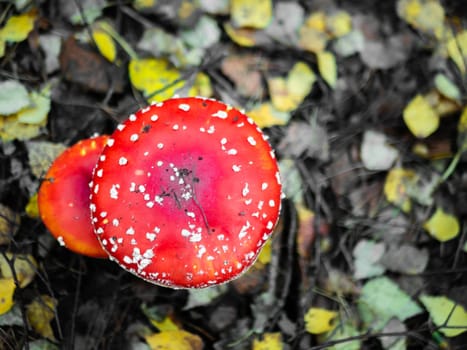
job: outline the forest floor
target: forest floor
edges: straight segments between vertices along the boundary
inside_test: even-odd
[[[467,74],[467,3],[453,0],[343,1],[140,0],[130,1],[79,0],[15,1],[0,4],[0,349],[178,349],[341,349],[467,349]],[[269,138],[279,163],[285,196],[279,225],[254,266],[246,274],[227,284],[200,290],[173,289],[152,285],[128,273],[112,261],[85,257],[65,249],[52,237],[38,215],[36,193],[52,160],[66,147],[96,134],[109,134],[131,113],[151,102],[164,100],[175,95],[213,97],[245,110]]]

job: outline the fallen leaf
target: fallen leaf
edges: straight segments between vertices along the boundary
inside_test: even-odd
[[[46,86],[41,90],[37,92],[33,90],[29,95],[30,104],[26,107],[22,109],[17,112],[17,118],[18,122],[25,124],[30,124],[34,125],[45,126],[47,122],[47,118],[50,111],[51,106],[50,93],[50,87]]]
[[[321,308],[317,308],[311,307],[306,313],[304,317],[305,323],[305,327],[306,331],[312,334],[320,334],[325,333],[335,328],[334,321],[338,314],[337,312]]]
[[[16,114],[11,116],[3,117],[0,116],[0,139],[4,142],[15,140],[27,140],[35,137],[40,135],[45,125],[31,124],[27,124],[19,122]]]
[[[201,16],[197,22],[195,27],[189,30],[183,30],[181,33],[181,37],[184,42],[189,46],[195,48],[202,48],[206,49],[220,41],[221,31],[216,21],[212,17],[204,15],[205,16]]]
[[[343,323],[336,325],[334,329],[327,334],[326,335],[325,341],[341,341],[339,340],[345,341],[336,345],[327,347],[327,349],[332,350],[361,350],[361,340],[357,337],[361,334],[356,327],[356,326],[349,322],[343,322]],[[352,340],[348,340],[352,338],[356,338],[358,339]]]
[[[38,196],[36,192],[34,195],[30,197],[27,204],[25,208],[25,211],[29,218],[38,219],[40,216],[37,198]]]
[[[17,112],[26,107],[31,103],[27,89],[19,82],[15,80],[7,80],[0,83],[0,115],[10,115]]]
[[[282,342],[282,337],[281,333],[264,333],[261,340],[257,339],[254,339],[253,342],[252,346],[252,350],[282,350],[284,346]]]
[[[12,308],[7,312],[2,314],[0,313],[0,326],[19,326],[24,327],[24,323],[21,308],[18,304],[14,304]],[[0,295],[0,309],[1,307],[2,301],[2,297]],[[0,294],[2,294],[1,290]],[[0,284],[2,283],[1,281]]]
[[[145,59],[132,59],[128,66],[130,81],[136,89],[141,90],[149,102],[161,101],[173,97],[175,91],[183,86],[184,82],[181,78],[180,72],[170,65],[170,63],[166,59],[150,58]]]
[[[46,141],[29,141],[25,143],[28,151],[28,157],[29,165],[33,174],[38,178],[42,178],[49,168],[52,163],[58,155],[62,153],[67,147],[66,145],[59,143],[54,143]]]
[[[422,312],[422,309],[403,291],[399,287],[395,282],[386,277],[377,277],[366,282],[362,289],[358,304],[361,317],[365,324],[370,326],[375,330],[381,330],[388,322],[391,318],[396,317],[401,321],[403,321]]]
[[[453,60],[459,69],[462,74],[466,73],[466,67],[465,63],[467,60],[467,30],[464,30],[448,41],[446,45],[449,57]]]
[[[2,41],[9,42],[20,42],[26,39],[31,31],[33,30],[34,26],[37,16],[37,11],[33,9],[33,10],[27,12],[19,15],[14,15],[9,17],[4,27],[0,31],[0,37]]]
[[[297,62],[291,69],[286,78],[280,77],[272,77],[267,79],[270,94],[272,103],[277,110],[284,112],[289,112],[297,108],[302,103],[304,99],[310,92],[316,80],[315,74],[307,64],[303,62]]]
[[[361,146],[360,155],[364,166],[370,170],[389,170],[397,158],[399,154],[396,148],[390,146],[386,135],[380,132],[373,130],[366,130],[363,135],[363,138]]]
[[[352,29],[352,19],[350,15],[345,11],[339,10],[327,16],[326,21],[326,29],[330,34],[331,38],[337,38],[341,37],[350,33]]]
[[[247,27],[251,28],[262,29],[266,27],[271,21],[272,17],[272,0],[259,0],[255,1],[243,0],[230,0],[231,14],[231,19],[235,27]]]
[[[224,75],[225,75],[234,83],[236,91],[243,96],[258,98],[262,98],[264,94],[263,82],[262,80],[261,69],[269,64],[268,60],[258,55],[248,54],[239,55],[233,54],[223,59],[221,65],[221,69]]]
[[[397,12],[400,18],[404,19],[404,20],[415,28],[426,33],[439,37],[444,30],[444,19],[445,21],[444,9],[438,0],[399,0],[397,3]]]
[[[355,279],[361,279],[373,277],[381,275],[385,272],[385,268],[380,262],[385,252],[386,248],[384,243],[379,243],[371,240],[361,239],[356,245],[353,251],[353,256],[355,257],[354,266],[354,275],[353,273]]]
[[[286,197],[290,199],[296,203],[301,203],[303,200],[303,192],[306,186],[303,182],[302,178],[298,169],[293,159],[285,158],[279,159],[279,166],[282,182],[282,189]]]
[[[9,244],[19,228],[20,222],[20,215],[8,207],[0,203],[0,245]]]
[[[223,26],[225,31],[232,41],[237,44],[244,47],[252,47],[256,44],[256,40],[255,35],[256,31],[252,29],[248,28],[237,28],[233,27],[231,23],[225,22]]]
[[[397,206],[403,211],[407,213],[411,210],[411,200],[408,194],[408,187],[412,186],[416,181],[418,177],[416,173],[412,169],[396,168],[392,168],[388,173],[385,181],[384,188],[384,193],[386,197],[387,201]]]
[[[387,40],[372,40],[368,39],[364,41],[362,49],[359,51],[362,61],[369,67],[373,69],[389,69],[398,65],[405,61],[409,55],[412,42],[411,37],[401,34],[392,36]]]
[[[453,215],[444,211],[442,208],[438,207],[433,215],[424,223],[423,227],[427,230],[429,234],[440,242],[444,242],[453,239],[458,236],[460,230],[460,226],[459,221],[456,216]]]
[[[100,93],[106,93],[111,89],[116,93],[121,93],[124,88],[124,70],[116,65],[114,65],[108,61],[88,45],[79,44],[72,35],[63,42],[61,52],[59,57],[61,70],[65,79],[69,81],[77,84],[88,90]]]
[[[290,113],[277,110],[270,102],[265,102],[255,106],[247,112],[247,115],[254,120],[257,125],[262,128],[270,127],[276,125],[286,125],[291,117]]]
[[[49,34],[41,34],[39,37],[39,41],[40,47],[43,51],[45,56],[45,60],[44,62],[47,74],[51,74],[59,69],[59,56],[61,49],[61,45],[62,41],[60,35],[55,33],[51,33]]]
[[[188,292],[188,299],[186,304],[184,307],[185,310],[193,309],[194,308],[207,305],[213,302],[217,298],[225,293],[227,289],[225,285],[218,285],[220,286],[215,286],[207,288],[201,289],[190,289]]]
[[[6,252],[6,253],[0,255],[0,273],[3,278],[14,278],[14,275],[12,269],[13,268],[20,287],[23,288],[27,286],[34,278],[36,274],[37,268],[37,263],[32,255]]]
[[[327,51],[321,51],[316,54],[318,67],[320,74],[327,83],[333,88],[335,87],[337,80],[337,68],[335,56],[331,52]]]
[[[442,95],[450,99],[456,100],[460,100],[461,98],[461,93],[459,89],[452,80],[449,79],[445,74],[439,73],[435,76],[434,82],[437,89]]]
[[[14,292],[16,287],[15,288],[15,283],[13,278],[0,278],[0,315],[2,315],[10,311],[14,304],[13,299]]]
[[[467,313],[463,306],[456,303],[444,296],[439,296],[421,295],[420,300],[427,309],[435,325],[439,327],[439,331],[448,337],[455,337],[467,331]]]
[[[55,310],[57,305],[57,301],[53,298],[47,295],[41,295],[34,300],[27,306],[26,311],[26,316],[29,323],[34,330],[43,337],[52,340],[56,340],[50,322],[54,319],[55,315]]]
[[[92,38],[102,56],[110,62],[115,62],[117,54],[117,50],[116,45],[112,37],[104,30],[99,28],[98,24],[96,24],[96,28],[92,30]]]
[[[418,274],[424,272],[429,260],[429,253],[427,249],[419,249],[409,244],[403,244],[399,245],[395,244],[391,244],[384,254],[380,262],[387,270],[408,274]]]
[[[413,98],[405,108],[403,112],[403,118],[405,123],[413,135],[420,138],[425,138],[429,136],[437,130],[439,125],[439,116],[429,103],[422,95],[419,94]]]
[[[457,127],[458,135],[457,140],[457,144],[459,148],[463,152],[467,150],[467,105],[463,110],[459,119]]]
[[[151,334],[144,336],[147,343],[152,350],[199,350],[203,349],[203,343],[202,339],[198,336],[183,330],[178,330],[174,331],[165,331],[158,333]]]
[[[274,5],[274,13],[272,21],[265,29],[265,33],[273,40],[287,46],[298,46],[298,31],[304,20],[304,9],[299,3],[295,2],[277,1]]]

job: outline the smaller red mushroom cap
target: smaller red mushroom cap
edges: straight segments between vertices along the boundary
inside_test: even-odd
[[[89,184],[92,178],[92,172],[103,149],[108,139],[108,135],[99,137],[83,140],[70,147],[57,157],[47,172],[38,192],[38,202],[40,217],[48,229],[61,245],[77,253],[92,257],[101,258],[109,257],[103,249],[95,236],[90,217],[89,202],[90,191]]]
[[[111,136],[96,166],[91,194],[91,212],[96,233],[109,256],[127,270],[151,282],[166,286],[185,288],[200,288],[228,281],[238,276],[254,263],[260,250],[272,232],[278,219],[280,209],[281,189],[278,167],[274,154],[265,136],[250,118],[236,109],[218,101],[200,98],[175,98],[145,108],[131,115]]]

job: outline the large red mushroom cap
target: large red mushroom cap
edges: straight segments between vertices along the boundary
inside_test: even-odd
[[[70,147],[57,157],[49,169],[41,186],[38,193],[38,203],[40,216],[45,225],[54,237],[58,240],[60,244],[77,253],[98,258],[109,257],[102,248],[94,233],[90,217],[89,200],[90,191],[89,184],[92,178],[92,173],[99,156],[107,141],[108,136],[99,136],[99,137],[83,140]]]
[[[253,264],[260,250],[274,229],[280,210],[281,188],[278,167],[272,149],[260,129],[244,114],[228,105],[214,100],[199,98],[174,98],[143,109],[130,116],[111,136],[95,169],[91,194],[91,211],[96,234],[109,255],[124,268],[146,280],[160,285],[183,288],[200,288],[228,281],[236,277]]]

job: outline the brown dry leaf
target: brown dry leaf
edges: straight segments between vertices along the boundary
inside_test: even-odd
[[[52,340],[56,340],[50,322],[54,319],[55,315],[55,311],[57,304],[57,300],[47,295],[41,295],[33,301],[27,306],[26,312],[26,316],[31,327],[39,334],[45,338]]]
[[[123,92],[124,86],[123,70],[109,62],[98,53],[94,51],[90,48],[77,43],[77,42],[71,35],[63,44],[60,56],[60,67],[64,77],[68,80],[81,86],[86,89],[100,93],[105,93],[111,89],[118,93]]]
[[[0,245],[9,244],[12,238],[16,233],[19,227],[20,223],[20,215],[18,214],[8,207],[0,203]]]
[[[264,89],[262,81],[261,70],[266,69],[269,63],[266,59],[257,55],[250,54],[238,55],[228,55],[222,62],[221,70],[235,85],[235,89],[243,96],[259,98],[263,97],[264,93]]]
[[[152,350],[199,350],[203,349],[203,343],[202,339],[198,336],[183,330],[169,330],[158,333],[150,334],[145,336],[145,340]]]

